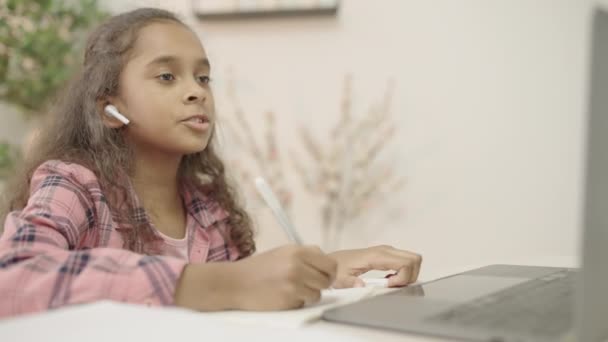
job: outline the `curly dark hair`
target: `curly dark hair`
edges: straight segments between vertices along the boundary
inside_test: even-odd
[[[135,209],[128,190],[129,185],[123,174],[131,175],[134,167],[133,151],[126,142],[121,131],[104,126],[100,114],[97,100],[117,94],[120,73],[128,58],[128,54],[133,47],[140,29],[153,22],[171,21],[188,27],[176,15],[166,10],[151,8],[141,8],[111,17],[95,29],[88,38],[82,69],[68,85],[49,113],[53,120],[42,128],[19,168],[5,190],[6,202],[0,214],[4,221],[9,211],[22,209],[28,202],[30,179],[36,169],[47,160],[59,160],[76,163],[84,166],[95,172],[105,194],[119,194],[119,198],[107,202],[120,221],[137,228],[122,231],[125,248],[141,253],[151,253],[152,249],[146,247],[156,238],[152,228],[136,221]],[[229,213],[228,223],[231,227],[231,239],[238,249],[241,259],[256,252],[251,219],[238,202],[235,190],[228,183],[223,163],[214,150],[213,132],[208,145],[202,152],[184,156],[179,167],[180,180],[196,186],[217,201],[220,206]]]

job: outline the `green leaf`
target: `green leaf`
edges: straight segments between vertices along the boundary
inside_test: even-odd
[[[35,113],[40,112],[62,84],[72,75],[76,68],[65,63],[67,56],[72,56],[71,60],[78,60],[82,55],[82,51],[86,37],[84,33],[89,31],[91,27],[107,17],[106,13],[99,11],[97,0],[7,0],[6,15],[12,17],[19,17],[28,18],[36,25],[32,32],[27,32],[21,27],[11,28],[6,21],[0,19],[0,43],[10,49],[10,53],[0,54],[0,81],[2,81],[0,99],[4,100],[23,108],[25,112]],[[60,33],[66,22],[68,23],[69,39],[62,37]],[[29,69],[23,67],[23,62],[27,57],[36,67]],[[44,26],[39,24],[46,21]]]

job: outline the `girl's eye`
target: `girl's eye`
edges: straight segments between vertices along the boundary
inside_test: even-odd
[[[164,73],[156,77],[160,79],[163,81],[171,81],[175,80],[175,77],[170,73]]]
[[[208,76],[199,76],[198,78],[201,83],[206,84],[210,83],[211,81],[210,77]]]

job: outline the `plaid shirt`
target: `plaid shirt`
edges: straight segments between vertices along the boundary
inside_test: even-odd
[[[92,171],[80,165],[58,161],[48,161],[40,166],[32,176],[29,202],[21,211],[14,211],[7,216],[3,234],[0,238],[0,317],[46,310],[72,304],[92,302],[98,300],[110,300],[151,305],[172,305],[178,279],[188,261],[169,255],[143,255],[124,249],[122,235],[117,229],[129,229],[115,221],[96,177]],[[210,261],[232,261],[239,257],[238,251],[229,238],[229,226],[225,223],[228,215],[218,204],[198,189],[183,187],[181,193],[187,212],[188,250],[189,262],[198,263]],[[141,208],[137,211],[139,217],[149,223],[145,210]]]

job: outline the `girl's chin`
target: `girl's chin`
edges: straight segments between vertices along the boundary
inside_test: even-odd
[[[197,153],[202,152],[207,148],[208,144],[206,143],[204,144],[200,144],[197,146],[193,146],[189,148],[184,149],[183,154],[185,155],[189,155]]]

